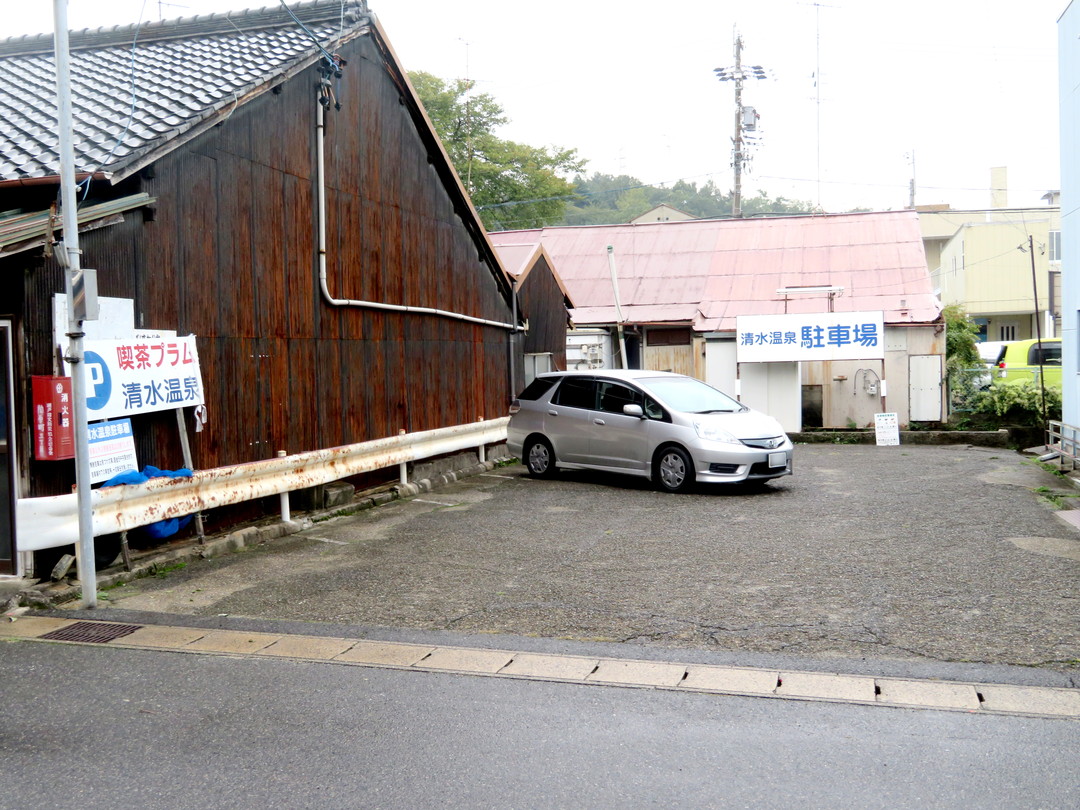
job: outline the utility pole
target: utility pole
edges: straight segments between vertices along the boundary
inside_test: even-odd
[[[749,79],[766,79],[765,69],[760,66],[752,66],[744,70],[742,63],[743,40],[736,32],[734,43],[735,66],[727,68],[716,68],[714,72],[720,81],[733,81],[735,88],[735,122],[733,142],[733,155],[734,185],[732,201],[732,218],[741,218],[741,178],[744,166],[748,159],[747,149],[744,132],[748,130],[756,130],[757,112],[751,107],[744,107],[742,101],[742,92],[743,82]]]
[[[916,188],[915,150],[912,150],[908,157],[909,157],[911,166],[911,179],[909,185],[909,208],[915,210]]]
[[[734,49],[736,74],[740,77],[735,80],[735,122],[733,146],[734,187],[732,205],[732,214],[734,218],[741,218],[741,178],[744,155],[742,133],[742,69],[741,64],[742,40],[740,36],[736,36]]]
[[[54,0],[54,26],[60,162],[60,184],[62,211],[63,243],[54,255],[65,272],[65,286],[68,314],[68,328],[66,334],[70,341],[65,359],[71,368],[76,472],[76,493],[79,535],[77,549],[77,570],[82,592],[82,608],[95,608],[97,603],[97,591],[89,464],[88,419],[83,344],[83,321],[97,319],[96,278],[93,271],[82,271],[77,218],[78,195],[75,182],[73,116],[71,97],[69,44],[67,13],[67,0]]]
[[[1022,244],[1019,249],[1023,252],[1028,252],[1030,256],[1035,312],[1035,321],[1038,344],[1039,370],[1039,376],[1041,399],[1041,408],[1044,428],[1048,427],[1048,416],[1046,404],[1046,392],[1045,379],[1044,356],[1042,342],[1041,317],[1040,313],[1033,237],[1029,233],[1027,251]]]

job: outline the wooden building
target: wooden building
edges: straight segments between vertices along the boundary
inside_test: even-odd
[[[497,252],[513,281],[520,312],[526,318],[529,328],[520,342],[524,356],[524,374],[515,378],[513,387],[516,394],[539,373],[566,369],[566,331],[570,324],[568,309],[574,306],[570,295],[554,267],[550,257],[541,245],[528,244],[522,245],[502,244],[497,247]]]
[[[362,2],[317,0],[291,6],[71,33],[77,173],[80,180],[82,265],[97,269],[100,296],[133,302],[134,328],[196,335],[208,416],[204,429],[191,435],[193,466],[203,469],[439,427],[506,415],[515,365],[512,285],[381,27]],[[60,220],[46,214],[59,195],[51,35],[0,41],[0,234],[0,347],[10,360],[2,382],[10,404],[7,501],[71,491],[74,463],[37,460],[32,443],[31,377],[61,373],[53,301],[64,289],[63,271],[44,250]],[[174,411],[161,411],[132,418],[139,462],[172,470],[183,465]],[[18,537],[0,537],[0,574],[16,568]]]

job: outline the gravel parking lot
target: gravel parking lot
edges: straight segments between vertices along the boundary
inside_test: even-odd
[[[315,524],[300,534],[111,590],[106,603],[122,609],[230,616],[591,641],[634,642],[660,647],[811,656],[1026,665],[1075,672],[1080,669],[1080,534],[1053,512],[1079,493],[1068,482],[1012,451],[962,446],[874,446],[806,445],[796,448],[796,473],[759,489],[707,487],[685,495],[661,494],[643,480],[568,471],[551,481],[531,480],[520,465],[505,466],[406,501]]]

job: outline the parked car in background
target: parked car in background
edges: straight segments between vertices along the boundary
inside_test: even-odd
[[[985,341],[976,344],[977,349],[982,363],[988,366],[994,366],[997,362],[1002,348],[1009,344],[1004,341]]]
[[[674,373],[645,370],[596,370],[548,373],[539,376],[512,402],[507,444],[511,453],[520,457],[533,477],[553,476],[558,468],[600,470],[646,477],[666,491],[679,493],[697,481],[724,483],[767,480],[792,474],[792,443],[776,419],[752,410],[698,379]]]
[[[1028,381],[1039,382],[1042,373],[1045,384],[1060,387],[1062,383],[1061,338],[1044,338],[1041,342],[1037,339],[1033,339],[1010,342],[1001,347],[995,364],[997,377],[1007,383],[1016,384]]]

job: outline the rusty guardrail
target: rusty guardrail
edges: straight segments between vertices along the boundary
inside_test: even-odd
[[[323,484],[362,473],[471,448],[481,448],[481,460],[484,445],[505,441],[509,417],[384,438],[351,445],[322,449],[230,466],[196,471],[191,478],[155,478],[144,483],[96,489],[92,492],[93,536],[116,533],[171,518]],[[78,519],[75,494],[17,500],[18,550],[30,551],[70,544],[78,539]]]

